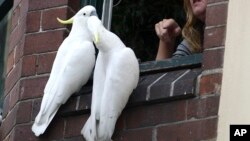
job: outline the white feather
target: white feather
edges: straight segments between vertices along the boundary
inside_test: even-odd
[[[126,105],[129,98],[133,90],[137,85],[139,77],[139,65],[135,55],[133,51],[129,48],[127,48],[117,35],[105,29],[97,17],[91,17],[88,22],[88,27],[94,40],[97,41],[96,46],[99,50],[99,53],[96,62],[94,73],[94,79],[91,110],[91,115],[83,128],[81,132],[87,141],[110,141],[114,131],[116,122],[122,111]]]
[[[83,85],[87,83],[93,69],[95,62],[95,50],[88,30],[87,29],[87,21],[91,14],[91,13],[95,12],[95,8],[91,6],[86,6],[79,11],[74,17],[72,29],[69,35],[63,42],[59,48],[54,62],[50,76],[45,88],[40,110],[38,114],[32,127],[32,131],[34,132],[36,136],[43,134],[46,129],[55,115],[61,105],[64,104],[73,93],[78,91]]]

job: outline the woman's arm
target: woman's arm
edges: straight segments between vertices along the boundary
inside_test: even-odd
[[[157,53],[156,60],[160,60],[168,58],[171,58],[174,51],[174,42],[167,43],[161,40],[159,42],[158,52]]]

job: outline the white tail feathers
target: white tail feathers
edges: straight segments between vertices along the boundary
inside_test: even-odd
[[[34,132],[36,136],[39,136],[44,133],[47,128],[57,112],[60,106],[58,105],[56,108],[55,106],[53,110],[55,111],[47,111],[46,113],[42,113],[43,111],[44,110],[40,110],[40,112],[38,114],[32,127],[32,131]],[[52,108],[54,107],[50,107]],[[49,109],[51,110],[53,109]]]
[[[96,120],[92,118],[94,117],[90,116],[86,122],[84,126],[81,131],[81,133],[87,141],[96,141],[96,139],[95,139],[97,134],[96,131]]]
[[[32,131],[34,132],[36,136],[39,136],[44,133],[48,125],[44,124],[40,124],[40,125],[36,123],[34,123],[32,127]]]

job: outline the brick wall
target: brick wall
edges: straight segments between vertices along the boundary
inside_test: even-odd
[[[40,100],[43,93],[43,90],[49,75],[50,70],[58,48],[61,43],[69,31],[68,28],[57,23],[56,18],[57,17],[64,19],[68,18],[73,15],[73,13],[79,9],[79,0],[74,0],[70,1],[66,0],[14,0],[12,16],[10,23],[11,28],[9,40],[7,69],[4,97],[5,95],[4,106],[4,110],[3,114],[4,120],[2,126],[1,125],[2,140],[19,140],[21,141],[36,140],[29,130],[35,117],[33,109],[41,106],[36,105],[38,100]],[[58,136],[56,134],[52,136]]]
[[[5,85],[4,113],[3,114],[4,120],[0,130],[3,141],[34,141],[38,140],[45,141],[51,140],[64,141],[82,141],[83,139],[80,134],[81,129],[89,115],[91,84],[85,87],[81,93],[87,93],[89,94],[74,95],[60,110],[46,131],[45,134],[38,138],[31,132],[31,127],[35,117],[39,110],[44,87],[47,81],[56,52],[60,44],[68,33],[70,28],[57,23],[56,16],[65,19],[71,17],[79,8],[77,0],[14,0],[11,25],[11,30],[9,42],[8,52],[7,73]],[[228,0],[208,0],[207,14],[204,45],[204,50],[202,62],[202,66],[188,71],[189,73],[185,73],[188,68],[175,70],[171,70],[170,74],[174,74],[172,78],[167,78],[162,80],[150,91],[150,96],[159,98],[152,102],[148,101],[147,96],[149,80],[156,78],[160,75],[159,71],[144,77],[149,78],[142,81],[132,97],[128,106],[124,111],[118,121],[116,129],[113,138],[118,141],[172,141],[215,140],[217,135],[217,128],[218,112],[223,64],[223,58],[225,38]],[[185,90],[187,85],[191,87],[187,87],[192,93],[191,97],[176,98],[169,100],[165,94],[172,91],[175,93],[184,93],[187,91],[179,92],[180,86]],[[195,78],[194,84],[190,85],[188,84]],[[200,72],[197,78],[197,73],[191,72]],[[164,93],[160,91],[169,91]]]

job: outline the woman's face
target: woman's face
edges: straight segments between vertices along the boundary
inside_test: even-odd
[[[207,0],[190,0],[190,2],[193,12],[194,16],[204,22],[205,21],[206,13]]]

